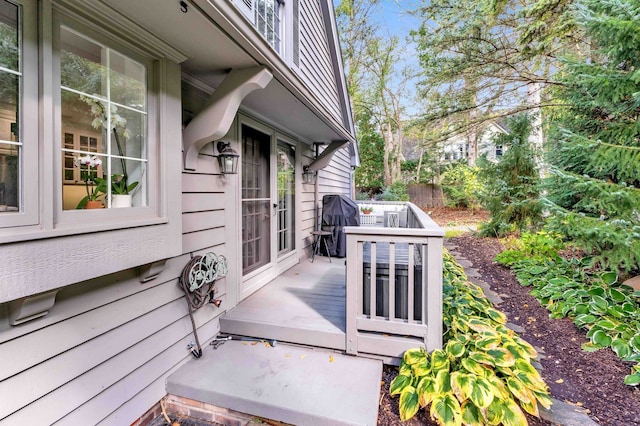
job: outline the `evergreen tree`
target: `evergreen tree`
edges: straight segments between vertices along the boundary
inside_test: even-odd
[[[581,0],[576,6],[576,21],[584,27],[591,38],[593,50],[587,59],[566,61],[563,76],[563,85],[555,95],[568,106],[558,113],[553,123],[548,149],[548,158],[552,168],[547,187],[549,204],[552,215],[549,223],[551,228],[565,235],[591,254],[604,266],[629,271],[640,267],[640,26],[638,22],[640,3],[636,0]]]
[[[540,177],[536,161],[536,153],[529,140],[532,130],[531,119],[528,114],[521,114],[510,117],[506,122],[509,133],[499,133],[492,140],[497,145],[502,145],[505,152],[496,165],[492,164],[486,159],[480,163],[481,175],[484,185],[484,190],[481,196],[482,203],[489,211],[491,216],[490,221],[482,226],[481,233],[486,236],[500,236],[515,229],[522,231],[537,227],[541,224],[541,204],[539,199]]]

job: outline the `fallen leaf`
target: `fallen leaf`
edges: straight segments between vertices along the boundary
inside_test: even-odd
[[[333,361],[335,360],[333,355],[330,355],[329,358],[329,362],[331,363],[335,362]]]
[[[302,354],[301,356],[300,354],[300,359],[303,360],[307,355],[306,354]]]
[[[272,347],[270,343],[269,342],[265,342],[265,346],[268,348]]]
[[[290,358],[291,356],[292,355],[288,353],[286,354],[285,355],[286,358]]]
[[[555,383],[560,384],[564,382],[564,381],[563,379],[559,379],[555,381]]]
[[[247,345],[249,344],[246,342],[241,343],[246,346]]]
[[[253,346],[257,345],[257,343],[259,342],[254,342],[250,344]]]

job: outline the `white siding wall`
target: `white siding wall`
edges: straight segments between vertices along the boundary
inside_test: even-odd
[[[320,5],[317,0],[300,0],[300,16],[299,25],[300,29],[299,50],[300,59],[299,72],[302,79],[313,92],[317,94],[318,99],[339,122],[343,120],[337,88],[336,79],[331,61],[331,56],[327,39],[327,30],[325,26]]]

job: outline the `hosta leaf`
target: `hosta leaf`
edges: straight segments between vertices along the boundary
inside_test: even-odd
[[[539,404],[548,410],[551,406],[552,405],[552,401],[547,392],[540,392],[534,391],[533,393],[535,396]]]
[[[632,353],[631,347],[623,339],[615,338],[611,343],[611,347],[616,354],[621,358],[624,359],[630,356]]]
[[[448,370],[440,370],[437,374],[435,380],[434,389],[436,393],[445,393],[451,391],[450,374]]]
[[[479,318],[472,318],[466,323],[470,328],[478,333],[482,334],[491,335],[497,335],[497,333],[493,327],[485,321]]]
[[[497,348],[488,350],[487,354],[492,357],[493,361],[496,366],[505,367],[510,367],[514,365],[516,361],[516,359],[512,353],[506,348],[499,347]]]
[[[423,348],[416,348],[412,349],[409,349],[405,351],[403,359],[406,364],[412,365],[421,362],[427,361],[427,354]]]
[[[527,426],[528,422],[524,414],[520,408],[515,401],[511,399],[507,399],[503,404],[503,415],[502,422],[504,426]]]
[[[530,357],[534,359],[538,357],[538,353],[536,349],[528,342],[518,336],[514,336],[513,339],[517,344],[525,350],[526,350]]]
[[[468,399],[470,395],[474,385],[475,381],[475,376],[471,374],[462,373],[458,371],[451,373],[450,379],[451,381],[451,388],[458,400],[462,403]]]
[[[518,370],[514,371],[514,375],[521,381],[529,388],[534,391],[545,392],[548,388],[542,379],[534,375]]]
[[[433,371],[437,371],[444,368],[448,369],[449,361],[446,353],[443,350],[437,349],[432,352],[431,357],[431,363]]]
[[[489,425],[497,425],[501,423],[503,419],[504,415],[504,411],[503,404],[502,400],[495,398],[491,404],[488,409],[483,411],[483,416]]]
[[[457,399],[453,395],[452,393],[445,393],[447,394],[437,395],[432,402],[430,410],[431,418],[439,422],[439,424],[443,426],[456,425],[461,425],[461,407]]]
[[[435,378],[428,376],[421,378],[416,389],[419,399],[419,403],[421,407],[427,406],[432,400],[436,394],[435,389]]]
[[[593,296],[592,302],[596,304],[600,309],[604,309],[605,310],[609,307],[609,303],[604,297],[598,296]]]
[[[605,292],[603,287],[594,287],[590,289],[589,288],[588,293],[592,296],[603,296]]]
[[[493,392],[496,398],[504,399],[509,397],[509,392],[506,385],[502,379],[495,375],[490,375],[487,380],[493,388]]]
[[[474,404],[480,408],[486,408],[490,405],[494,398],[493,387],[489,384],[487,380],[483,378],[477,378],[473,384],[472,382],[472,389],[471,393],[469,397]]]
[[[450,340],[447,344],[445,348],[445,352],[454,358],[458,358],[462,356],[465,352],[466,351],[465,347],[462,343],[457,340]]]
[[[636,352],[640,352],[640,335],[635,335],[629,342],[629,344]]]
[[[547,267],[535,265],[537,266],[532,266],[526,270],[532,275],[537,275],[542,273],[546,271],[548,269],[546,268]]]
[[[486,308],[485,311],[488,316],[493,320],[501,324],[505,324],[507,322],[507,318],[504,313],[501,312],[493,308]]]
[[[522,381],[515,377],[509,377],[505,380],[510,391],[513,395],[515,397],[522,402],[529,403],[534,397],[529,389],[525,385]]]
[[[616,326],[616,324],[609,320],[601,320],[596,323],[596,324],[603,329],[608,330],[613,330]]]
[[[528,413],[534,416],[539,417],[539,412],[538,405],[536,399],[532,396],[529,402],[519,401],[520,406]]]
[[[618,302],[622,302],[626,300],[626,295],[618,290],[616,289],[610,289],[611,298],[615,301]]]
[[[462,417],[462,423],[466,426],[480,426],[484,425],[483,419],[479,409],[470,401],[467,401],[461,405]]]
[[[419,409],[418,396],[416,391],[414,387],[409,386],[404,389],[400,395],[399,408],[401,420],[405,421],[413,417],[417,413]]]
[[[625,384],[631,386],[636,386],[640,385],[640,373],[636,373],[625,376],[624,381]]]
[[[488,369],[481,364],[474,360],[470,358],[462,358],[461,363],[462,367],[469,372],[477,375],[483,377],[487,374]]]
[[[590,314],[580,314],[582,315],[578,315],[574,318],[574,322],[577,326],[581,327],[587,324],[590,324],[595,322],[597,318],[594,315]]]
[[[604,283],[604,284],[609,285],[611,285],[615,283],[618,279],[618,274],[614,272],[604,272],[600,277]]]
[[[517,344],[513,341],[509,341],[504,343],[503,342],[503,347],[511,352],[515,358],[522,358],[526,360],[530,360],[530,356],[528,352],[519,345]]]
[[[585,352],[594,352],[599,350],[602,349],[601,347],[594,344],[590,342],[586,342],[588,343],[584,343],[581,345],[581,349]]]
[[[591,337],[591,341],[596,345],[602,348],[605,348],[612,344],[612,338],[605,333],[604,331],[600,330],[596,330]]]
[[[399,374],[402,375],[407,376],[411,376],[412,374],[412,370],[411,366],[405,363],[401,363],[399,370]]]
[[[417,363],[411,366],[413,372],[413,376],[417,377],[421,377],[427,375],[431,372],[431,369],[429,364],[425,359],[425,361],[421,363]]]
[[[394,396],[400,394],[406,387],[411,385],[412,379],[411,377],[404,375],[397,375],[393,380],[390,385],[390,395]]]
[[[477,349],[484,350],[495,348],[499,346],[501,342],[501,338],[498,336],[483,336],[483,337],[475,342],[475,345]]]
[[[491,366],[495,365],[494,361],[492,357],[486,353],[482,352],[472,352],[469,354],[469,358],[479,363]]]

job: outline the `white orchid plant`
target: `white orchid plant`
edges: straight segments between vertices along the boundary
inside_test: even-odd
[[[87,194],[78,204],[77,209],[83,209],[88,201],[97,201],[101,194],[105,193],[107,183],[105,179],[98,177],[98,167],[102,164],[102,160],[97,155],[83,155],[81,156],[76,156],[74,160],[74,165],[80,168],[81,179],[85,182],[85,186]]]

